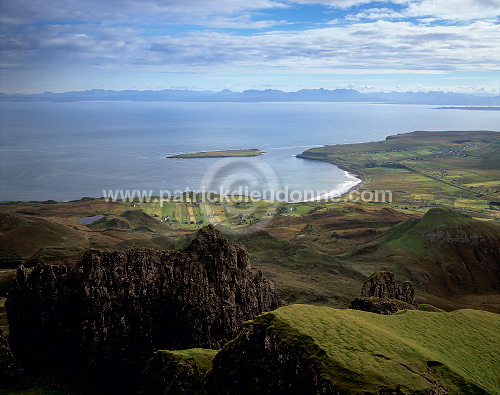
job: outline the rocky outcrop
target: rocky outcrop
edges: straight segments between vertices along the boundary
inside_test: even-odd
[[[214,358],[213,367],[206,380],[205,393],[209,395],[270,394],[323,394],[340,395],[341,393],[329,379],[328,375],[323,375],[320,358],[324,357],[324,352],[314,339],[293,329],[270,313],[260,317],[245,326],[244,330],[234,341],[227,344]]]
[[[22,384],[22,378],[23,376],[22,369],[19,363],[14,357],[11,351],[6,337],[0,328],[0,388],[7,388],[16,385]]]
[[[386,271],[374,272],[363,284],[361,292],[361,297],[355,298],[351,303],[349,308],[358,310],[362,310],[382,314],[392,314],[398,311],[406,309],[417,309],[418,305],[414,296],[414,291],[411,283],[407,281],[401,282],[396,281],[393,273]]]
[[[7,304],[13,352],[24,362],[34,364],[60,362],[88,372],[93,376],[119,377],[122,382],[134,376],[156,349],[182,349],[198,347],[218,349],[238,334],[243,322],[262,312],[272,310],[280,306],[281,302],[271,283],[263,278],[262,273],[252,274],[247,252],[242,246],[229,241],[212,226],[200,230],[190,245],[179,251],[161,251],[149,249],[135,249],[115,252],[92,250],[85,253],[75,267],[38,264],[33,270],[22,267],[17,272],[17,285],[10,294]]]
[[[365,298],[361,297],[357,297],[351,301],[349,308],[357,310],[361,310],[374,313],[386,315],[393,314],[401,310],[411,309],[415,309],[414,306],[402,301],[394,299],[380,298],[371,297]]]
[[[397,282],[395,279],[394,274],[388,271],[374,272],[364,283],[361,290],[361,297],[373,297],[399,300],[415,306],[417,305],[414,296],[414,291],[411,283],[407,281],[401,282]]]
[[[126,221],[119,218],[114,218],[110,220],[109,221],[108,226],[109,228],[122,229],[130,229],[132,228],[130,224]]]
[[[212,362],[217,352],[216,350],[202,349],[187,349],[189,350],[169,351],[163,350],[157,351],[154,355],[148,362],[142,378],[142,387],[140,391],[140,395],[152,395],[167,394],[171,395],[184,394],[193,394],[202,393],[205,377],[207,373],[212,367]]]

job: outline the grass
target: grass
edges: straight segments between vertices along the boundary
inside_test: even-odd
[[[49,367],[45,367],[47,371],[40,374],[29,374],[24,377],[24,385],[5,389],[0,387],[0,394],[5,395],[87,395],[97,395],[102,393],[91,388],[85,380],[78,376],[59,369],[52,369]]]
[[[440,313],[408,310],[394,315],[385,316],[356,310],[338,310],[325,307],[305,305],[291,305],[263,315],[254,320],[254,324],[266,326],[269,333],[277,334],[281,341],[300,349],[305,358],[310,358],[329,380],[335,383],[341,389],[353,394],[368,392],[373,393],[381,389],[394,389],[401,385],[401,390],[424,391],[435,381],[449,389],[451,393],[484,394],[499,394],[500,373],[500,342],[497,331],[500,324],[500,316],[492,313],[472,310],[461,310],[448,313]],[[428,368],[428,361],[437,361],[436,368]]]
[[[341,307],[346,306],[354,296],[358,293],[364,277],[345,263],[332,256],[320,252],[310,247],[274,238],[263,231],[235,239],[244,245],[249,252],[251,262],[253,267],[262,271],[267,278],[271,279],[284,299],[289,303],[308,303]]]
[[[212,361],[218,351],[217,350],[198,348],[194,348],[192,349],[179,350],[171,351],[166,351],[177,357],[181,359],[193,360],[202,370],[206,372],[210,369],[212,365]]]

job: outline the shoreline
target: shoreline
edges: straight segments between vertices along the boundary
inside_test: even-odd
[[[345,175],[348,179],[342,183],[339,187],[317,197],[312,199],[306,200],[302,202],[313,202],[326,201],[331,199],[335,199],[339,198],[344,195],[352,192],[359,189],[364,183],[364,177],[358,177],[354,174],[343,169]]]
[[[366,179],[364,175],[360,172],[356,170],[324,160],[320,159],[312,158],[305,156],[301,156],[304,154],[300,154],[295,157],[308,160],[312,160],[329,163],[344,171],[344,175],[348,178],[339,187],[329,192],[312,199],[305,200],[302,202],[310,202],[333,199],[334,198],[338,198],[344,195],[352,192],[359,189],[366,183]],[[346,189],[344,188],[349,187]]]

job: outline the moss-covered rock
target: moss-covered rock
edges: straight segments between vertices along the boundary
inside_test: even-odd
[[[203,390],[203,381],[207,372],[211,369],[213,359],[217,353],[217,350],[203,349],[192,349],[173,351],[161,350],[156,352],[152,358],[148,361],[144,374],[141,395],[152,395],[167,394],[171,395],[186,394],[201,394]]]
[[[415,309],[414,306],[406,302],[395,299],[382,298],[370,297],[362,298],[364,297],[357,297],[351,301],[349,308],[357,310],[361,310],[374,313],[387,315],[389,314],[393,314],[399,311],[407,309]]]
[[[351,301],[349,308],[359,310],[386,315],[395,313],[401,310],[418,308],[414,295],[414,291],[411,283],[407,281],[399,282],[395,280],[394,274],[388,271],[374,272],[370,277],[365,280],[361,290],[361,297],[358,297]]]

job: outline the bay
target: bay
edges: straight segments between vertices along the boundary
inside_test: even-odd
[[[212,187],[225,182],[228,187],[248,185],[262,187],[262,182],[293,190],[332,191],[347,180],[345,173],[333,165],[296,158],[304,149],[327,144],[340,144],[383,140],[389,135],[417,130],[499,130],[500,123],[498,111],[437,110],[425,105],[400,105],[357,103],[185,103],[163,102],[95,102],[45,103],[0,103],[0,200],[74,200],[84,196],[101,197],[106,190],[151,190],[155,194],[164,191],[198,190],[202,186]],[[202,151],[233,149],[258,148],[267,151],[262,157],[239,159],[166,159],[169,155]]]

